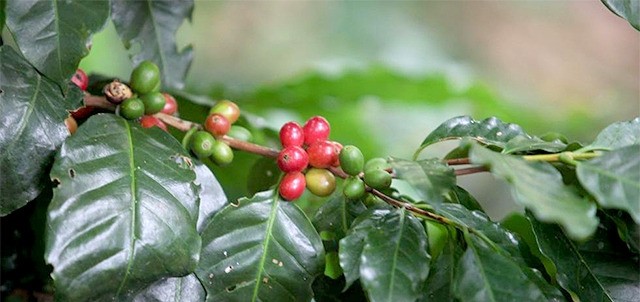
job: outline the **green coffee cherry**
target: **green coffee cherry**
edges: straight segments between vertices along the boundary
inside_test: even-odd
[[[137,98],[129,98],[120,104],[120,109],[119,111],[121,116],[127,119],[131,120],[139,118],[143,115],[145,111],[145,107],[143,101]]]
[[[364,157],[361,151],[356,146],[348,145],[344,146],[340,152],[339,157],[340,166],[344,172],[350,175],[357,175],[363,171],[364,163]]]
[[[365,193],[365,185],[363,181],[358,177],[350,177],[345,180],[343,190],[344,195],[348,199],[355,200],[364,197]]]
[[[235,139],[243,141],[250,142],[252,141],[253,137],[252,133],[247,129],[241,126],[236,125],[232,125],[226,135]]]
[[[229,164],[233,161],[234,155],[232,149],[227,144],[217,139],[213,145],[213,152],[210,159],[218,165],[223,166]]]
[[[141,100],[144,102],[145,108],[145,115],[151,115],[160,112],[164,108],[166,101],[165,97],[161,93],[157,92],[152,92],[141,96]]]
[[[211,134],[206,131],[197,131],[192,135],[190,143],[190,148],[193,153],[199,158],[204,158],[208,157],[212,155],[214,151],[214,147],[215,139]]]
[[[385,170],[390,169],[391,167],[387,162],[387,160],[383,158],[373,158],[367,161],[365,165],[364,166],[364,171],[376,169]]]
[[[364,182],[373,189],[382,190],[390,187],[392,181],[392,177],[387,171],[380,169],[371,169],[364,172]]]
[[[136,92],[140,94],[146,94],[153,91],[159,84],[160,80],[160,73],[159,69],[157,65],[150,61],[143,61],[133,70],[131,75],[130,82],[130,87]]]
[[[443,224],[428,220],[426,220],[425,223],[428,236],[428,243],[429,253],[434,260],[440,255],[443,250],[445,245],[449,238],[448,234],[449,234],[447,227]]]

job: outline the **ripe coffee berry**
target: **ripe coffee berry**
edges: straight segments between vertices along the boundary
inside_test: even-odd
[[[341,167],[344,172],[350,175],[357,175],[363,171],[364,163],[364,157],[362,153],[356,146],[348,145],[343,148],[339,154],[340,162]]]
[[[294,146],[302,146],[304,142],[304,133],[302,127],[298,123],[294,122],[289,122],[284,124],[281,128],[279,133],[280,141],[283,147]]]
[[[157,65],[150,61],[143,61],[133,70],[131,76],[130,81],[130,85],[133,90],[140,94],[146,94],[153,91],[159,84],[160,80],[160,73],[159,69]]]
[[[220,100],[210,109],[209,114],[217,113],[222,115],[226,117],[230,124],[235,123],[239,117],[240,113],[240,109],[235,103],[228,100]]]
[[[214,113],[216,114],[210,114],[206,119],[204,123],[204,128],[210,133],[216,137],[221,137],[228,133],[230,129],[231,125],[227,118],[220,114]]]
[[[162,93],[166,101],[164,106],[161,112],[166,114],[171,115],[175,114],[177,112],[178,106],[176,101],[174,97],[167,93]]]
[[[339,155],[342,149],[343,149],[343,145],[340,143],[336,141],[330,141],[334,146],[334,150],[336,155],[335,158],[334,162],[332,164],[333,167],[338,167],[340,166],[340,162]]]
[[[286,200],[291,201],[296,199],[300,197],[304,192],[306,186],[305,175],[300,172],[291,172],[286,174],[282,179],[279,186],[279,193],[282,198]]]
[[[125,118],[130,120],[140,118],[144,114],[145,110],[144,104],[141,99],[135,98],[129,98],[120,104],[120,109],[119,111],[121,116]]]
[[[144,103],[145,107],[145,114],[149,115],[154,114],[160,112],[164,108],[166,101],[165,97],[161,93],[157,92],[152,92],[142,96],[141,98]]]
[[[312,193],[317,196],[324,197],[329,195],[333,193],[336,187],[336,180],[334,175],[329,171],[325,169],[312,168],[307,171],[305,176],[307,189]]]
[[[216,140],[213,146],[213,152],[210,158],[214,162],[218,165],[223,166],[231,163],[234,157],[232,149],[228,145],[222,141]]]
[[[72,76],[71,80],[73,84],[74,84],[82,90],[85,91],[88,87],[89,81],[88,77],[85,72],[81,69],[77,69],[75,74]]]
[[[320,141],[324,141],[328,139],[330,132],[330,126],[327,120],[320,116],[314,116],[308,120],[303,127],[304,137],[304,141],[307,146],[309,146],[315,142]]]
[[[205,158],[211,156],[213,153],[215,140],[211,134],[205,131],[196,131],[193,135],[190,140],[190,148],[193,153],[199,158]]]
[[[280,170],[286,173],[289,172],[299,172],[303,170],[307,167],[308,163],[308,156],[304,149],[300,147],[296,146],[291,146],[283,149],[279,154],[277,161],[278,166]]]
[[[321,168],[328,168],[332,166],[337,159],[338,155],[336,152],[336,147],[332,142],[326,141],[317,141],[309,146],[307,150],[308,155],[309,159],[309,163],[312,167]]]
[[[141,126],[144,128],[150,128],[156,126],[165,131],[167,131],[167,127],[164,122],[163,122],[156,117],[151,115],[145,115],[141,117],[140,122]]]

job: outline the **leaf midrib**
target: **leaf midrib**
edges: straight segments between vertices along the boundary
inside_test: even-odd
[[[28,123],[29,119],[33,113],[35,107],[35,103],[40,92],[40,87],[42,80],[42,76],[36,74],[37,81],[36,87],[32,96],[29,102],[29,107],[27,111],[21,121],[20,127],[14,136],[12,141],[8,144],[2,155],[3,158],[12,148],[22,135],[21,135]]]
[[[393,256],[392,268],[392,272],[389,284],[388,290],[387,301],[393,301],[393,293],[395,280],[397,260],[399,251],[400,243],[402,239],[404,230],[404,225],[405,217],[406,213],[404,209],[400,209],[400,220],[398,224],[400,229],[400,233],[398,238],[398,242],[396,244]]]
[[[262,274],[264,271],[264,266],[267,257],[268,249],[270,243],[272,230],[277,212],[278,204],[279,202],[277,196],[278,193],[274,191],[274,196],[272,199],[272,204],[269,217],[267,224],[266,235],[262,245],[263,245],[263,249],[260,261],[259,261],[257,273],[255,279],[255,283],[254,290],[252,296],[251,301],[257,301],[257,299],[261,282],[260,281]]]

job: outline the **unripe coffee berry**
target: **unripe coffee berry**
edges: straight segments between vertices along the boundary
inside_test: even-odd
[[[357,175],[363,171],[364,165],[364,157],[360,149],[352,145],[348,145],[343,147],[339,155],[340,163],[342,170],[346,173],[350,175]]]
[[[312,193],[317,196],[324,197],[329,195],[333,193],[336,187],[336,181],[335,177],[331,172],[326,169],[311,168],[306,172],[305,176],[307,189]]]
[[[167,131],[167,127],[166,127],[165,123],[156,117],[151,115],[145,115],[141,117],[140,122],[141,126],[144,128],[150,128],[155,126],[165,131]]]
[[[216,140],[213,146],[213,152],[210,158],[214,162],[218,165],[223,166],[229,164],[233,161],[234,155],[232,149],[227,144],[220,140]]]
[[[177,102],[174,97],[167,93],[162,93],[165,99],[165,105],[162,110],[161,112],[170,115],[174,115],[177,111],[178,107]]]
[[[125,118],[130,120],[139,118],[143,115],[145,111],[144,104],[141,99],[135,98],[129,98],[120,104],[120,109],[119,111],[121,116]]]
[[[231,124],[235,123],[239,117],[240,113],[240,109],[235,103],[228,100],[220,100],[210,109],[209,114],[217,113],[223,115],[229,122]]]
[[[307,150],[308,155],[309,159],[309,163],[312,167],[321,168],[330,168],[337,159],[338,155],[336,151],[335,145],[331,142],[327,141],[317,141],[309,146]]]
[[[82,90],[85,91],[88,87],[89,81],[88,77],[85,72],[81,69],[77,69],[74,75],[72,76],[71,81],[74,84]]]
[[[279,185],[279,193],[282,198],[288,201],[294,200],[300,197],[304,192],[306,185],[305,176],[300,172],[291,172],[286,174],[282,179]]]
[[[302,127],[298,123],[294,122],[286,122],[281,128],[279,133],[280,141],[283,147],[294,146],[302,146],[304,142],[304,135]]]
[[[369,170],[365,170],[364,175],[364,182],[373,189],[382,190],[390,187],[392,181],[392,177],[387,171],[380,169],[371,169]]]
[[[212,155],[214,150],[214,146],[215,140],[213,136],[209,133],[205,131],[197,131],[192,135],[190,142],[190,148],[193,153],[200,159],[208,157]]]
[[[391,168],[386,159],[377,157],[379,158],[373,158],[367,161],[364,166],[364,171],[375,169],[382,170],[387,170]]]
[[[314,116],[308,120],[303,127],[304,137],[304,141],[307,146],[309,146],[315,142],[320,141],[324,141],[328,139],[330,132],[330,126],[327,120],[320,116]]]
[[[221,137],[228,133],[230,129],[231,125],[227,118],[220,114],[216,113],[209,115],[206,119],[204,123],[204,128],[210,133],[216,137]]]
[[[241,126],[236,125],[232,125],[226,135],[235,139],[243,141],[250,142],[253,140],[253,136],[251,132],[247,129]]]
[[[130,81],[130,85],[133,90],[140,94],[146,94],[153,91],[159,84],[160,80],[160,73],[159,69],[157,65],[150,61],[143,61],[133,70],[131,76]]]
[[[366,190],[364,182],[358,177],[350,177],[345,180],[343,190],[344,195],[348,199],[355,200],[364,197]]]
[[[157,92],[152,92],[141,96],[141,100],[144,102],[145,108],[145,114],[149,115],[157,113],[161,111],[164,107],[166,103],[166,99],[161,93]]]
[[[304,149],[300,147],[296,146],[291,146],[283,149],[279,154],[277,161],[278,166],[284,173],[291,172],[299,172],[303,170],[307,167],[308,163],[308,156]]]

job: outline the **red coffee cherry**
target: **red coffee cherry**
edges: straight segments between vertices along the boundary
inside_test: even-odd
[[[72,76],[71,80],[73,84],[74,84],[82,90],[85,91],[88,87],[89,81],[88,77],[85,72],[81,69],[77,69],[74,75]]]
[[[165,131],[167,131],[167,127],[166,124],[156,117],[151,115],[145,115],[141,117],[140,122],[141,126],[144,128],[150,128],[156,126],[160,128]]]
[[[317,141],[309,146],[307,150],[309,160],[309,164],[313,167],[320,168],[328,168],[332,166],[336,162],[338,157],[338,153],[336,153],[336,146],[332,142],[326,141]]]
[[[327,120],[320,116],[314,116],[308,120],[303,127],[304,137],[304,141],[307,146],[309,146],[315,142],[320,141],[324,141],[328,139],[330,131],[330,126]]]
[[[338,167],[340,166],[340,162],[339,155],[342,149],[343,149],[343,145],[341,143],[334,141],[330,141],[334,146],[334,150],[336,155],[335,158],[334,162],[332,164],[333,167]]]
[[[282,198],[288,201],[294,200],[300,197],[304,192],[306,186],[305,175],[300,172],[291,172],[286,174],[282,179],[279,186],[279,193]]]
[[[225,135],[230,129],[231,125],[228,119],[224,116],[220,114],[215,113],[209,115],[205,121],[204,126],[207,131],[216,137],[220,137]]]
[[[279,135],[281,143],[283,147],[296,146],[302,146],[304,142],[304,133],[302,127],[298,123],[294,122],[288,122],[283,125],[280,130]]]
[[[284,173],[291,172],[299,172],[305,169],[308,164],[308,156],[304,149],[300,147],[296,146],[291,146],[283,149],[279,154],[277,161],[278,166]]]
[[[166,114],[173,115],[177,112],[178,106],[177,102],[174,97],[167,93],[162,93],[166,101],[164,106],[161,112]]]
[[[222,115],[226,117],[228,121],[232,124],[236,122],[240,115],[240,110],[237,104],[231,101],[227,100],[220,100],[210,109],[209,114],[217,113]]]

